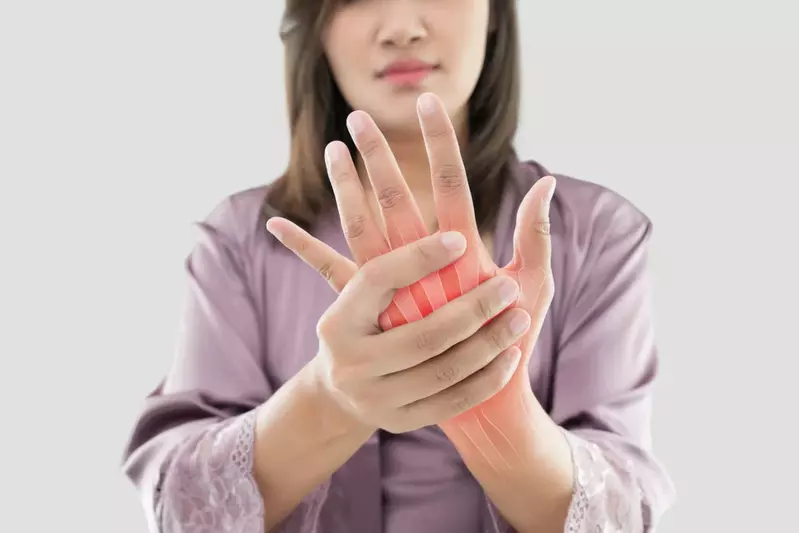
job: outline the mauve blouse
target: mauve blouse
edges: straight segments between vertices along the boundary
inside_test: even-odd
[[[337,296],[323,278],[267,234],[261,208],[267,185],[229,195],[198,226],[197,240],[184,265],[189,293],[181,319],[178,345],[169,373],[144,403],[124,454],[124,472],[138,488],[151,531],[183,533],[264,532],[263,503],[252,475],[255,410],[317,353],[316,322]],[[652,389],[658,371],[647,250],[652,230],[651,221],[627,200],[605,187],[554,173],[558,183],[551,210],[552,262],[556,292],[531,360],[529,375],[535,395],[563,430],[571,446],[575,472],[573,496],[565,532],[651,532],[675,496],[670,477],[653,454],[650,429]],[[455,449],[436,425],[399,435],[377,431],[342,467],[310,493],[276,531],[280,533],[506,533],[513,532],[464,465]],[[494,260],[502,266],[511,258],[515,215],[522,197],[537,179],[549,173],[539,163],[516,161],[504,191],[494,234]],[[314,236],[351,258],[335,209],[321,219]]]

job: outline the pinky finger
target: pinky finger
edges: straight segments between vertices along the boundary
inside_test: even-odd
[[[271,217],[266,224],[266,229],[273,235],[285,246],[307,264],[319,272],[336,292],[340,293],[357,272],[357,265],[289,220],[279,217]]]

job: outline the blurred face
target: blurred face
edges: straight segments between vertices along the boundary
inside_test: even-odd
[[[333,15],[324,37],[324,48],[335,79],[343,95],[352,107],[369,112],[386,135],[419,132],[416,104],[417,97],[424,92],[434,92],[442,99],[456,124],[464,119],[468,101],[481,73],[489,24],[490,0],[342,0]]]

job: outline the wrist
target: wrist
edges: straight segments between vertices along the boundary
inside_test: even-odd
[[[349,410],[342,405],[341,401],[328,386],[317,358],[313,358],[296,376],[299,390],[314,407],[314,422],[332,436],[344,437],[349,435],[354,436],[359,436],[366,440],[377,428],[361,421]]]
[[[548,416],[537,421],[533,439],[528,449],[528,458],[516,485],[519,492],[526,495],[534,504],[527,503],[527,513],[518,515],[519,531],[562,531],[573,495],[574,474],[570,447],[562,429]]]

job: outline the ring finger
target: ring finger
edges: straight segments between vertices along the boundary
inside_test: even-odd
[[[530,326],[530,316],[522,309],[515,308],[507,311],[481,329],[478,333],[442,354],[405,371],[384,376],[382,386],[386,396],[395,400],[398,404],[391,407],[404,406],[434,395],[462,381],[485,367],[517,341]]]

